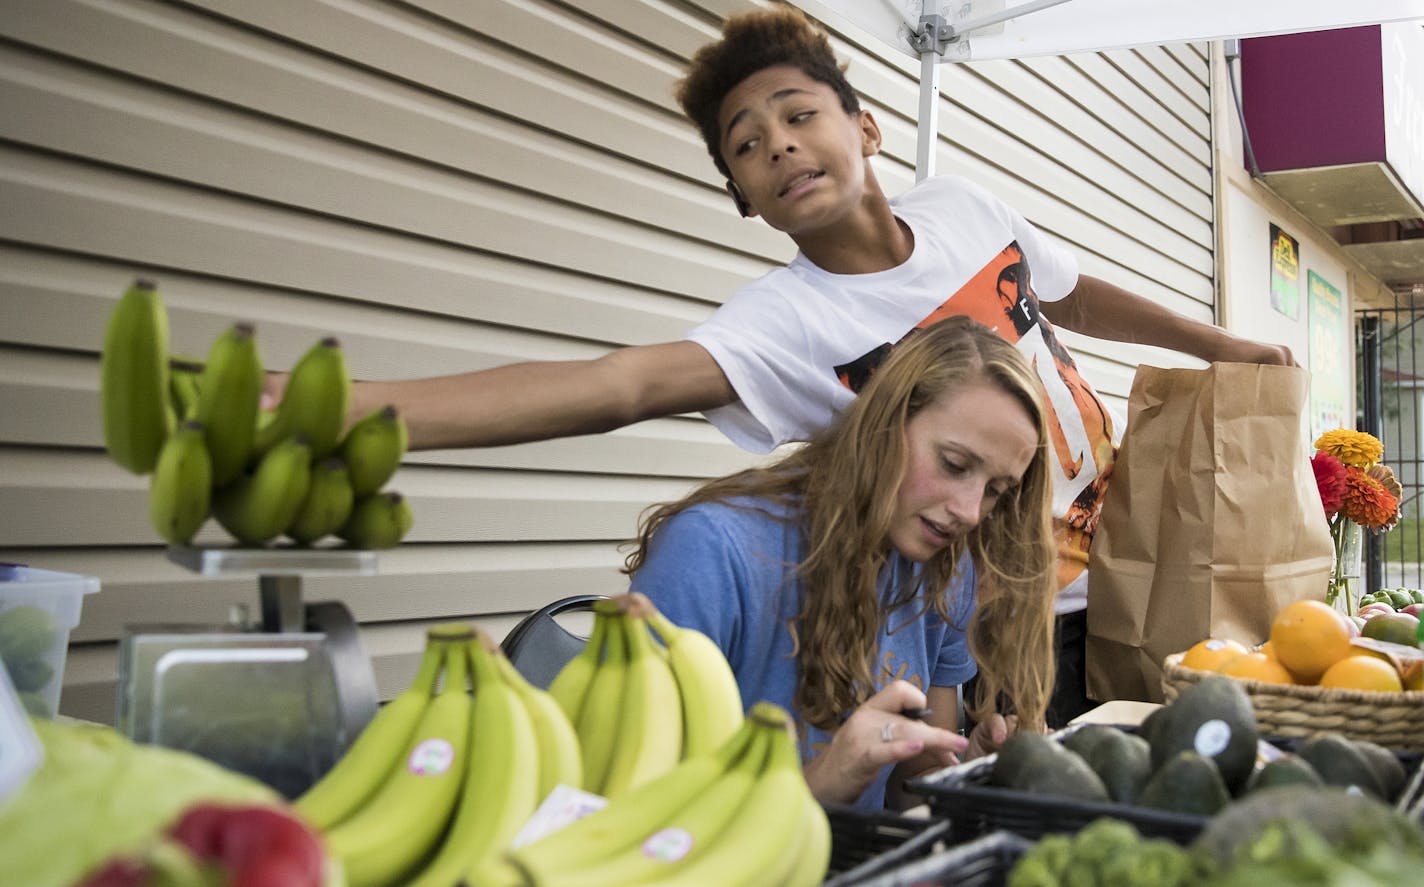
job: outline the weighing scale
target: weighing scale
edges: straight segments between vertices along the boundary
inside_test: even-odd
[[[340,601],[303,602],[303,577],[315,575],[367,576],[376,574],[376,552],[346,549],[263,549],[171,547],[166,554],[171,561],[201,576],[257,576],[261,609],[260,621],[250,626],[240,619],[225,625],[161,624],[127,625],[119,642],[118,729],[135,741],[186,750],[264,782],[290,798],[300,794],[332,766],[377,710],[378,698],[371,662],[360,644],[358,628],[348,608]]]

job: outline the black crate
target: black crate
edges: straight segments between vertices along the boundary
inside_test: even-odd
[[[1105,815],[1131,823],[1144,838],[1166,838],[1182,845],[1189,844],[1205,827],[1208,817],[1178,813],[1109,802],[1094,802],[1028,792],[989,785],[989,776],[998,757],[995,753],[909,781],[907,790],[925,797],[933,813],[951,821],[949,844],[960,844],[1002,829],[1033,840],[1050,833],[1075,833]],[[1070,727],[1052,734],[1052,738],[1061,741],[1080,727]],[[1136,732],[1135,727],[1119,727],[1126,732]]]
[[[1014,865],[1034,845],[1029,840],[1009,832],[999,831],[981,837],[976,840],[889,868],[855,883],[861,887],[931,887],[937,885],[960,887],[1003,887]]]
[[[862,883],[862,879],[885,868],[928,855],[947,834],[949,823],[940,819],[907,816],[887,811],[868,811],[845,805],[825,805],[832,836],[832,853],[825,887],[845,887]]]
[[[926,797],[933,813],[951,820],[950,843],[961,843],[1002,829],[1034,840],[1048,833],[1074,833],[1102,817],[1113,817],[1130,823],[1145,837],[1165,838],[1183,845],[1189,844],[1205,827],[1208,817],[1177,813],[1115,803],[1092,802],[992,786],[987,783],[996,757],[990,755],[911,782],[909,790]]]
[[[1419,824],[1424,825],[1424,766],[1417,766],[1396,804],[1396,808]]]

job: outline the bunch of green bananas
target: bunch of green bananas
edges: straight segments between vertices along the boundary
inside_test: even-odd
[[[832,837],[825,811],[813,797],[803,777],[792,721],[786,710],[767,702],[754,704],[741,726],[719,748],[687,759],[655,779],[611,800],[605,808],[485,864],[468,883],[480,887],[611,887],[634,884],[688,887],[809,887],[823,882],[829,865]]]
[[[263,546],[284,535],[303,547],[334,534],[358,549],[389,548],[399,543],[414,523],[409,504],[398,492],[380,490],[397,469],[409,443],[404,420],[391,405],[367,415],[344,433],[351,383],[339,341],[328,336],[311,347],[293,367],[282,402],[273,412],[259,409],[264,375],[252,325],[237,322],[217,338],[203,363],[189,358],[170,359],[167,312],[154,284],[140,279],[123,294],[110,315],[101,361],[101,393],[105,445],[113,461],[135,474],[152,474],[149,489],[150,521],[161,537],[173,545],[188,545],[210,514],[242,545]]]
[[[583,786],[580,750],[572,725],[548,693],[531,685],[514,669],[488,634],[471,626],[455,625],[430,629],[422,662],[412,686],[382,708],[330,772],[293,803],[299,815],[324,833],[328,851],[340,861],[351,887],[401,884],[416,887],[452,887],[459,882],[473,883],[474,872],[499,857],[554,785]],[[434,692],[443,671],[443,686]]]
[[[743,705],[735,678],[721,651],[704,633],[674,625],[644,596],[635,592],[594,603],[594,626],[588,644],[556,676],[548,690],[575,725],[581,743],[586,788],[613,799],[657,777],[681,762],[717,749],[743,722]]]

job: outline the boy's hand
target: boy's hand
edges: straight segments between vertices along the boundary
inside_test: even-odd
[[[1222,362],[1250,363],[1268,365],[1299,366],[1290,348],[1286,346],[1252,341],[1233,337],[1230,341],[1224,344],[1216,360]]]
[[[261,409],[268,410],[275,409],[281,401],[286,386],[289,378],[289,373],[269,372],[265,376],[259,404]]]

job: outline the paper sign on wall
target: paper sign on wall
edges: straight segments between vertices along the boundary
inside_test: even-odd
[[[1294,321],[1299,319],[1300,292],[1301,286],[1298,241],[1272,222],[1270,228],[1270,292],[1272,308]]]
[[[1307,286],[1310,386],[1309,415],[1312,441],[1329,429],[1355,426],[1353,420],[1346,422],[1350,368],[1345,361],[1349,353],[1349,327],[1341,292],[1313,270],[1307,272]]]

